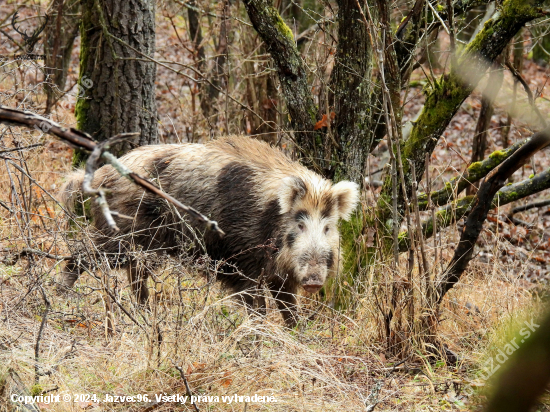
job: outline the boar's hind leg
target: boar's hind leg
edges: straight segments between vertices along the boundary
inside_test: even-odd
[[[131,259],[129,264],[127,268],[128,278],[129,282],[139,304],[144,304],[148,301],[149,293],[147,286],[147,281],[151,272],[146,268],[144,264],[136,260]]]
[[[72,288],[82,272],[82,267],[72,258],[67,261],[60,274],[59,282],[61,286],[69,289]]]
[[[288,290],[284,286],[276,290],[272,290],[273,296],[277,303],[278,308],[282,315],[287,327],[292,328],[296,326],[298,320],[297,315],[297,301],[295,293],[297,291],[292,291]]]

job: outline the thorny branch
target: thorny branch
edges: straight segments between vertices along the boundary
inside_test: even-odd
[[[85,150],[93,153],[99,145],[89,135],[81,131],[71,128],[64,127],[50,120],[36,114],[0,106],[0,123],[18,126],[34,127],[45,133],[49,133],[59,138],[73,147]],[[133,172],[108,151],[102,151],[101,158],[115,168],[119,173],[147,191],[151,192],[161,197],[187,213],[194,219],[207,225],[208,229],[213,230],[221,236],[226,235],[218,226],[217,222],[209,219],[203,214],[191,207],[183,204],[176,199],[161,190],[148,180]]]

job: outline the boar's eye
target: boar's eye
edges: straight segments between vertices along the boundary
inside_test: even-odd
[[[328,234],[328,233],[330,229],[331,228],[327,225],[326,227],[325,225],[324,232],[325,235]]]
[[[305,226],[304,223],[300,222],[299,221],[298,226],[297,224],[299,230],[303,232],[305,230]]]

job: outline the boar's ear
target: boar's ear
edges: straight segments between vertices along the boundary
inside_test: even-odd
[[[279,202],[282,214],[289,212],[293,207],[297,201],[305,196],[307,189],[305,184],[303,180],[299,177],[291,176],[283,179],[281,185],[279,193]]]
[[[348,181],[342,181],[332,186],[332,191],[337,202],[338,208],[339,217],[345,220],[349,220],[351,214],[358,204],[360,195],[359,186],[355,183]]]

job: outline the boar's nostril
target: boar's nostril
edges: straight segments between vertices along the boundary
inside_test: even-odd
[[[322,284],[321,276],[318,274],[313,274],[302,280],[302,284],[304,285],[311,284]]]

